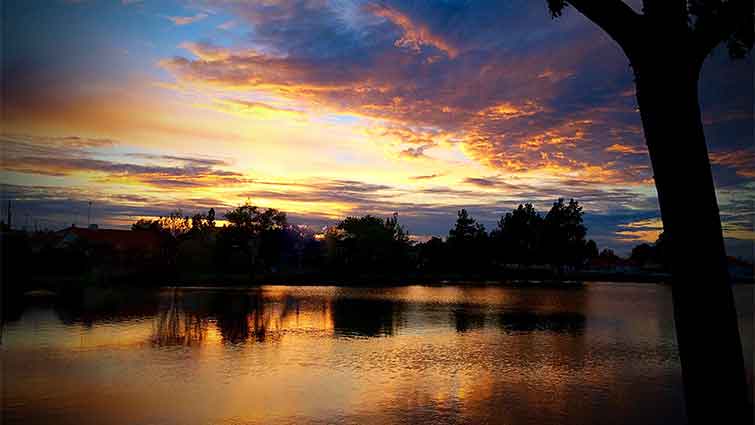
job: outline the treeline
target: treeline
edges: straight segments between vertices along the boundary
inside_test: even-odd
[[[544,216],[530,204],[525,204],[504,215],[490,232],[464,209],[459,211],[456,221],[445,238],[434,237],[421,243],[413,240],[396,215],[385,218],[373,216],[349,217],[319,233],[307,227],[288,224],[286,214],[275,209],[264,209],[246,204],[224,213],[227,224],[218,227],[213,208],[205,214],[186,216],[179,212],[153,220],[140,220],[132,226],[133,231],[158,231],[172,242],[177,264],[181,269],[210,269],[235,272],[266,273],[301,270],[350,275],[399,275],[407,273],[452,273],[483,274],[508,265],[547,265],[558,270],[583,268],[590,258],[599,256],[596,243],[586,238],[587,229],[583,222],[584,211],[577,201],[558,199]]]
[[[232,275],[244,279],[313,281],[375,279],[399,280],[409,278],[433,281],[448,279],[553,278],[588,267],[611,271],[628,260],[620,259],[609,249],[598,252],[597,244],[587,236],[583,209],[577,201],[558,199],[544,215],[529,204],[524,204],[503,215],[490,232],[464,209],[459,211],[455,222],[445,237],[419,241],[411,237],[396,214],[386,218],[373,216],[348,217],[322,230],[291,224],[283,211],[245,204],[232,209],[217,217],[214,209],[191,215],[179,211],[154,219],[141,219],[133,223],[130,230],[84,229],[73,227],[57,232],[24,233],[3,229],[4,276],[24,280],[30,275],[45,274],[50,279],[89,277],[88,281],[175,282],[227,281]],[[636,265],[663,264],[663,242],[644,244],[633,249],[631,260]]]
[[[504,265],[530,266],[535,265],[549,265],[559,269],[568,268],[580,268],[586,265],[589,259],[599,255],[597,244],[592,240],[586,238],[587,228],[583,223],[583,210],[576,200],[571,200],[567,203],[560,198],[543,217],[531,204],[520,205],[512,211],[502,216],[493,230],[489,232],[464,210],[459,211],[456,222],[445,240],[435,237],[424,243],[419,245],[419,267],[426,270],[437,271],[462,271],[483,270]]]

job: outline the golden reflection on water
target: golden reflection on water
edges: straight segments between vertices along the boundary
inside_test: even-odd
[[[656,285],[605,285],[570,290],[416,286],[395,288],[267,287],[250,290],[162,290],[158,294],[84,293],[80,299],[34,302],[7,325],[3,343],[4,423],[108,424],[405,423],[683,423],[683,405],[668,289]]]

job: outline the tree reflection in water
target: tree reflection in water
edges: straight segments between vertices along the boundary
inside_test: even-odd
[[[486,313],[479,306],[469,305],[460,305],[457,307],[452,309],[451,316],[451,321],[458,333],[463,333],[484,328],[486,319]]]
[[[584,331],[586,320],[584,314],[569,312],[555,312],[547,313],[527,311],[514,311],[499,313],[498,320],[500,328],[505,332],[527,332],[542,331],[559,333],[580,334]]]
[[[482,329],[487,325],[494,324],[505,333],[548,332],[577,335],[584,332],[586,320],[584,314],[569,312],[510,311],[504,311],[493,314],[489,314],[478,307],[465,305],[461,305],[451,310],[451,322],[458,333],[465,333]]]
[[[451,325],[461,334],[482,329],[488,326],[496,327],[506,334],[536,332],[543,332],[573,335],[579,335],[583,333],[586,325],[586,316],[578,312],[585,311],[588,307],[588,292],[583,290],[564,289],[563,292],[555,289],[536,289],[511,289],[507,294],[505,305],[492,307],[488,305],[471,302],[453,305],[449,316]],[[460,289],[469,298],[474,298],[474,290],[468,289]],[[558,297],[559,293],[569,294],[569,297]]]
[[[407,310],[430,307],[446,309],[452,327],[459,333],[471,332],[490,326],[497,327],[505,333],[544,332],[577,335],[584,333],[586,319],[583,314],[574,312],[573,306],[551,305],[546,301],[531,308],[520,308],[527,300],[518,300],[506,309],[486,308],[475,303],[449,304],[444,307],[434,304],[411,304],[401,301],[365,296],[354,297],[348,296],[324,297],[320,299],[302,299],[288,292],[272,294],[260,290],[250,291],[183,291],[177,290],[162,295],[159,311],[154,320],[152,343],[161,346],[191,346],[203,343],[214,324],[222,344],[239,345],[250,341],[261,342],[279,338],[284,332],[299,331],[298,317],[303,312],[323,323],[329,323],[336,337],[376,337],[393,336],[404,323]],[[577,296],[577,304],[583,304],[584,300]],[[296,322],[286,321],[289,317],[297,318]]]
[[[385,299],[363,298],[347,298],[335,298],[332,302],[332,311],[334,328],[336,336],[351,336],[368,337],[389,336],[394,335],[403,322],[403,314],[406,307],[403,303]]]
[[[272,336],[279,337],[282,321],[299,310],[299,302],[286,294],[280,298],[266,298],[261,291],[184,291],[176,290],[162,298],[159,314],[155,315],[152,342],[159,346],[186,346],[199,345],[207,339],[208,332],[214,323],[222,343],[234,345],[243,344],[249,341],[264,342]]]
[[[199,345],[206,338],[209,321],[207,316],[200,314],[199,310],[191,308],[192,299],[179,291],[173,290],[171,295],[163,299],[160,306],[159,312],[155,317],[153,329],[152,343],[158,346],[188,346]]]

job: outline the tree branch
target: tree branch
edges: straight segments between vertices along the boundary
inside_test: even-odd
[[[698,2],[706,2],[710,0],[642,0],[643,7],[642,10],[644,15],[650,17],[650,19],[661,22],[666,27],[670,27],[677,30],[682,27],[687,28],[688,20],[688,4]]]
[[[629,6],[621,0],[566,0],[566,3],[571,5],[587,18],[595,23],[620,45],[627,55],[631,57],[635,49],[634,29],[640,26],[643,16],[637,13]]]
[[[721,42],[730,41],[729,48],[731,56],[742,56],[753,46],[753,20],[754,6],[752,0],[730,0],[722,3],[718,7],[707,10],[703,8],[697,11],[697,19],[692,34],[693,48],[696,54],[696,59],[701,63]]]

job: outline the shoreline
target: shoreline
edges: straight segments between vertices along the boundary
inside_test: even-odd
[[[608,282],[670,285],[670,275],[663,273],[612,273],[588,271],[569,272],[558,275],[548,273],[528,272],[497,274],[455,274],[429,275],[409,274],[401,276],[368,275],[350,276],[321,273],[293,273],[259,274],[251,278],[248,274],[230,273],[195,273],[169,274],[153,273],[91,274],[76,276],[33,276],[20,284],[4,285],[6,294],[11,295],[7,291],[18,294],[33,291],[51,291],[57,293],[62,293],[94,287],[132,288],[235,288],[256,287],[264,285],[295,286],[387,287],[396,287],[416,285],[429,286],[498,286],[524,288],[573,288],[589,282]],[[732,279],[732,284],[741,285],[755,284],[754,280]]]

